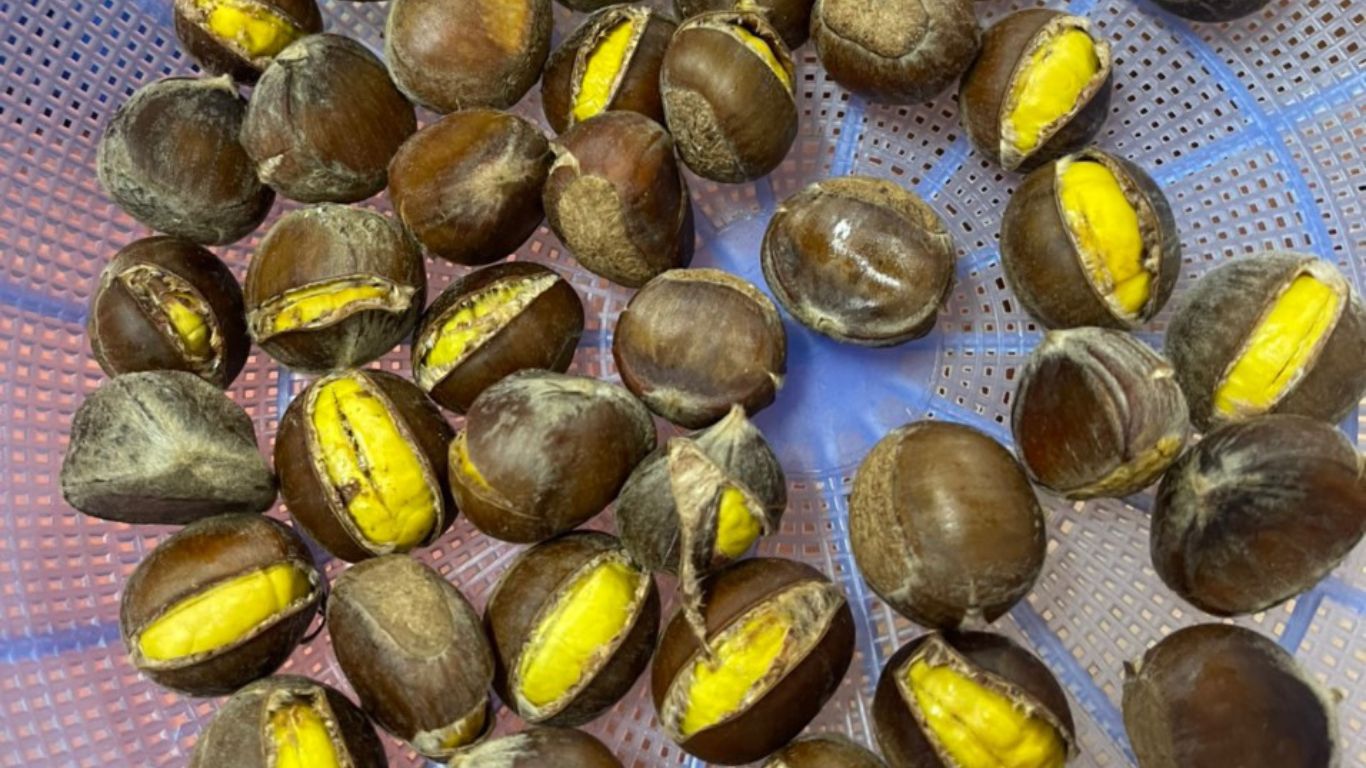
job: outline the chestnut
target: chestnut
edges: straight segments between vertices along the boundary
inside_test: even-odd
[[[1165,346],[1190,406],[1192,422],[1201,430],[1267,413],[1297,414],[1331,422],[1341,421],[1366,394],[1366,308],[1345,278],[1331,263],[1306,254],[1270,252],[1229,262],[1203,275],[1182,298],[1168,327]]]
[[[86,330],[94,357],[108,376],[151,370],[178,370],[193,373],[221,388],[227,388],[243,369],[251,344],[246,328],[242,290],[230,269],[212,253],[190,242],[172,237],[159,236],[139,240],[121,249],[103,269],[91,300]]]
[[[189,768],[217,768],[228,765],[244,768],[279,768],[286,766],[317,768],[386,768],[388,764],[383,744],[364,713],[340,692],[330,686],[302,677],[282,675],[263,679],[241,689],[223,704],[199,736],[189,762]]]
[[[385,29],[385,59],[396,84],[413,101],[441,114],[476,107],[507,108],[518,102],[539,79],[550,48],[553,20],[551,0],[392,0]]]
[[[1331,425],[1298,415],[1270,415],[1222,426],[1210,432],[1172,467],[1159,486],[1152,517],[1151,548],[1154,570],[1173,591],[1203,611],[1222,616],[1256,613],[1307,591],[1342,562],[1366,533],[1366,479],[1356,447]]]
[[[711,11],[739,9],[756,11],[762,15],[782,38],[789,50],[796,50],[808,40],[811,23],[813,0],[674,0],[673,5],[680,18],[685,19]]]
[[[1170,364],[1140,341],[1124,333],[1099,327],[1050,332],[1032,353],[1019,380],[1012,406],[1012,429],[1022,463],[1034,481],[1071,499],[1127,496],[1148,487],[1179,457],[1190,431],[1186,403]]]
[[[716,11],[695,16],[680,24],[666,52],[661,70],[660,88],[667,126],[686,165],[700,176],[717,182],[738,183],[755,180],[770,173],[783,161],[795,140],[798,124],[794,87],[794,67],[788,48],[770,24],[760,14],[750,11]]]
[[[260,179],[286,198],[303,202],[356,202],[370,197],[386,187],[388,164],[402,143],[417,130],[415,110],[394,85],[382,61],[361,44],[341,35],[323,34],[303,38],[280,53],[254,88],[242,128],[241,142],[254,163]]]
[[[551,145],[555,156],[543,194],[544,206],[550,226],[584,269],[624,286],[640,287],[666,270],[688,266],[692,259],[695,237],[691,199],[674,155],[674,142],[662,126],[647,117],[631,112],[608,112],[577,124]]]
[[[943,634],[931,633],[910,641],[888,660],[878,682],[873,704],[873,716],[877,740],[890,768],[965,768],[1008,764],[1020,768],[1059,768],[1078,751],[1075,726],[1064,691],[1049,669],[1037,658],[1004,636],[979,632]]]
[[[258,180],[254,166],[238,139],[247,104],[227,76],[215,78],[167,78],[140,88],[115,112],[99,142],[96,162],[99,181],[111,199],[124,211],[149,228],[201,244],[225,244],[234,242],[253,232],[269,214],[275,194]]]
[[[306,372],[320,372],[364,365],[390,351],[415,327],[425,298],[426,274],[421,255],[397,224],[379,213],[330,203],[291,212],[275,223],[250,260],[244,287],[248,327],[255,342],[274,359],[293,369]]]
[[[134,666],[157,684],[194,696],[224,695],[276,670],[297,647],[317,612],[326,584],[303,540],[289,526],[267,517],[251,514],[227,514],[196,521],[165,539],[136,567],[124,587],[120,605],[120,633]]]
[[[853,653],[855,632],[852,613],[844,595],[824,575],[807,565],[787,560],[756,558],[737,562],[712,577],[706,584],[703,618],[706,637],[701,637],[681,611],[667,625],[654,659],[651,674],[652,696],[662,731],[689,753],[712,764],[737,765],[756,761],[785,746],[815,717],[843,680]]]
[[[294,41],[323,30],[323,20],[316,0],[173,0],[175,31],[184,49],[209,73],[231,76],[238,81],[253,83],[277,56]]]
[[[522,245],[534,233],[544,217],[541,194],[552,160],[549,143],[538,128],[520,117],[496,110],[476,109],[451,114],[414,134],[398,151],[389,168],[389,194],[396,213],[406,230],[431,254],[462,265],[480,265],[503,259]]]
[[[594,12],[600,10],[617,2],[617,0],[556,0],[563,6],[571,10],[581,12]]]
[[[653,279],[633,297],[619,317],[613,340],[613,356],[624,385],[657,414],[680,426],[695,429],[710,425],[725,416],[736,403],[753,414],[773,403],[786,371],[786,333],[773,302],[749,282],[717,269],[673,269]],[[708,331],[696,332],[704,322]]]
[[[659,123],[665,121],[660,94],[659,76],[664,54],[677,27],[676,22],[648,6],[622,4],[605,7],[585,20],[549,57],[541,83],[542,107],[548,123],[557,134],[578,123],[610,110],[637,112]]]
[[[491,596],[483,619],[494,649],[498,670],[493,684],[501,700],[528,723],[567,726],[579,725],[598,717],[631,689],[648,664],[656,643],[660,614],[660,597],[651,574],[634,563],[616,538],[599,532],[573,532],[524,550],[503,573]]]
[[[1227,22],[1248,16],[1261,10],[1268,4],[1270,0],[1153,0],[1157,5],[1169,12],[1187,19],[1202,22]]]
[[[968,137],[978,151],[1008,171],[1029,171],[1048,161],[1081,149],[1097,134],[1109,112],[1112,66],[1110,42],[1093,34],[1087,19],[1047,9],[1026,9],[1006,16],[986,31],[978,55],[961,79],[959,93],[960,117]]]
[[[1288,653],[1272,641],[1251,630],[1232,625],[1206,624],[1180,629],[1157,643],[1137,664],[1127,665],[1122,701],[1124,723],[1140,768],[1320,768],[1337,763],[1340,745],[1332,704]]]
[[[760,250],[764,277],[778,303],[806,327],[840,341],[868,346],[890,346],[923,336],[933,329],[940,308],[953,284],[956,251],[943,219],[919,197],[889,181],[867,177],[851,176],[818,181],[784,201],[771,218]]]
[[[497,539],[520,544],[542,541],[575,528],[602,511],[611,501],[636,465],[656,444],[654,423],[645,407],[621,387],[600,380],[530,369],[510,375],[483,391],[469,409],[464,428],[452,442],[449,455],[451,486],[460,509],[479,530]]]
[[[847,89],[877,103],[912,104],[929,101],[958,79],[973,61],[981,35],[971,0],[905,3],[894,6],[860,0],[817,0],[812,13],[811,32],[820,60],[832,79]]]
[[[1000,237],[1002,266],[1013,292],[1030,315],[1049,328],[1088,326],[1133,329],[1157,316],[1170,298],[1181,269],[1181,248],[1173,214],[1157,183],[1135,165],[1091,147],[1034,169],[1010,198],[1003,220]]]
[[[59,475],[63,498],[73,507],[92,516],[123,523],[176,525],[227,512],[260,512],[270,508],[276,497],[275,480],[258,449],[252,418],[218,388],[189,372],[157,371],[124,374],[106,382],[82,401],[72,420],[70,440]]]
[[[1045,523],[1038,501],[1022,467],[1006,449],[990,437],[970,427],[944,422],[920,421],[899,428],[880,440],[858,468],[850,501],[849,520],[851,546],[861,574],[874,591],[896,611],[922,626],[951,629],[969,620],[991,622],[1005,613],[1029,591],[1041,571],[1046,551]]]
[[[414,384],[387,372],[353,370],[318,378],[292,401],[280,423],[274,447],[274,463],[280,479],[281,494],[295,522],[330,553],[349,562],[429,545],[450,526],[457,512],[448,490],[446,455],[453,433],[437,406]]]
[[[425,311],[415,335],[411,358],[414,381],[438,403],[457,413],[465,413],[479,394],[503,377],[524,369],[568,370],[584,327],[584,307],[574,287],[557,272],[532,262],[509,262],[476,270],[453,282]]]
[[[775,754],[764,764],[763,768],[887,768],[879,756],[841,735],[819,735],[803,738],[793,742]]]
[[[448,762],[448,768],[542,768],[549,765],[558,768],[622,768],[622,764],[602,742],[587,733],[566,728],[534,727],[518,733],[491,740],[458,753]]]
[[[337,662],[367,714],[378,724],[428,758],[444,759],[484,738],[492,729],[495,720],[488,690],[494,675],[493,656],[477,615],[460,591],[429,567],[405,555],[394,554],[367,560],[347,569],[336,580],[326,608],[326,622]]]

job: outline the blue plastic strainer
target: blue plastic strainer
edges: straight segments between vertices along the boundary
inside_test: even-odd
[[[128,573],[168,530],[117,525],[83,517],[64,506],[56,482],[72,413],[103,378],[82,337],[87,297],[103,264],[118,248],[147,233],[105,199],[93,172],[95,144],[110,113],[136,88],[166,75],[193,71],[171,33],[169,0],[0,0],[0,765],[181,765],[216,704],[158,690],[130,668],[117,635],[118,594]],[[774,202],[825,176],[855,173],[889,177],[917,191],[947,219],[959,248],[957,284],[934,334],[893,350],[842,347],[790,322],[790,378],[776,405],[759,416],[792,477],[791,504],[780,532],[762,544],[764,552],[810,562],[842,582],[856,609],[861,644],[847,681],[811,730],[839,731],[871,743],[869,705],[881,662],[919,630],[893,614],[860,582],[847,544],[847,494],[857,462],[883,433],[907,421],[928,417],[969,423],[1006,442],[1013,380],[1040,334],[1004,283],[996,242],[1000,216],[1014,182],[971,151],[958,123],[952,93],[914,109],[869,106],[828,80],[809,45],[798,52],[802,130],[791,156],[770,179],[726,187],[691,178],[700,235],[698,266],[720,265],[763,286],[756,252]],[[1281,0],[1253,17],[1228,25],[1191,25],[1141,0],[1076,0],[1059,6],[1089,17],[1115,48],[1115,99],[1099,144],[1146,167],[1163,186],[1177,214],[1186,255],[1178,292],[1219,262],[1269,248],[1304,249],[1331,260],[1361,289],[1366,282],[1366,0]],[[1081,766],[1131,766],[1119,710],[1122,666],[1167,632],[1206,618],[1166,591],[1149,566],[1147,494],[1126,500],[1075,504],[1048,498],[1049,558],[1036,590],[996,628],[1033,648],[1066,684],[1080,728]],[[1282,607],[1238,621],[1280,641],[1325,686],[1339,690],[1345,766],[1366,767],[1366,547],[1360,547],[1341,569],[1313,591]],[[548,263],[571,275],[591,314],[575,369],[612,378],[611,329],[629,294],[579,269],[544,228],[516,256]],[[627,766],[696,765],[654,728],[644,683],[591,729],[614,748]],[[463,523],[423,554],[480,607],[514,548],[488,540]],[[264,450],[301,381],[258,352],[231,392],[254,418]],[[328,28],[378,47],[387,5],[323,0]],[[344,686],[324,635],[297,651],[285,669]],[[975,5],[984,25],[1025,4],[1013,0],[989,0]],[[259,236],[219,252],[242,274]],[[458,273],[446,264],[431,264],[433,295]],[[408,749],[387,740],[396,766],[420,763]],[[1156,344],[1166,322],[1162,315],[1139,335]],[[517,111],[540,121],[535,93]],[[385,358],[384,367],[406,373],[405,354]],[[576,20],[558,8],[561,37]],[[502,731],[520,725],[504,712]],[[1356,438],[1358,419],[1343,426]]]

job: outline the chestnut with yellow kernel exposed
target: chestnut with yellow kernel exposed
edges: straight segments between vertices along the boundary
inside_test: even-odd
[[[296,40],[323,31],[323,21],[316,0],[173,0],[175,30],[184,49],[210,73],[230,75],[240,82],[254,83],[279,53]]]
[[[622,764],[603,743],[592,735],[572,729],[551,727],[533,727],[518,733],[490,740],[456,754],[448,763],[448,768],[545,768],[550,765],[556,768],[622,768]]]
[[[673,5],[680,18],[685,19],[713,11],[736,10],[747,10],[761,14],[782,38],[789,49],[794,51],[807,41],[810,31],[813,0],[674,0]]]
[[[627,111],[639,113],[659,123],[665,121],[660,92],[660,70],[665,52],[677,26],[673,20],[645,5],[611,5],[591,15],[550,55],[541,84],[542,106],[548,122],[556,133],[561,133],[576,124],[608,111]]]
[[[888,768],[879,756],[842,735],[824,734],[802,738],[793,742],[769,758],[762,768]]]

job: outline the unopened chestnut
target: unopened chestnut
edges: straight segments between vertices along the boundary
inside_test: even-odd
[[[124,587],[120,605],[120,631],[133,665],[157,684],[194,696],[224,695],[279,668],[298,645],[317,612],[326,584],[302,538],[285,524],[257,514],[232,514],[212,517],[192,523],[158,544],[133,572]]]
[[[584,327],[584,307],[574,287],[557,272],[532,262],[508,262],[476,270],[453,282],[424,312],[412,346],[413,380],[437,402],[458,413],[465,413],[479,394],[501,378],[521,370],[542,369],[564,372],[571,363]]]
[[[879,756],[841,735],[820,735],[803,738],[793,742],[769,758],[762,768],[887,768]]]
[[[385,30],[385,57],[396,84],[413,101],[442,114],[474,107],[507,108],[518,102],[538,80],[550,49],[553,20],[551,0],[392,0]]]
[[[280,423],[273,452],[284,501],[295,521],[331,554],[350,562],[429,545],[453,522],[457,511],[448,491],[446,455],[453,433],[436,404],[412,383],[385,371],[354,370],[318,378],[292,401]]]
[[[565,726],[579,725],[597,717],[628,693],[648,664],[657,639],[661,599],[650,573],[634,563],[616,538],[599,532],[573,532],[523,551],[502,575],[486,607],[485,624],[494,649],[498,668],[494,684],[500,698],[526,722]]]
[[[1248,16],[1261,10],[1268,4],[1270,0],[1154,0],[1158,6],[1169,12],[1187,19],[1203,22],[1227,22]]]
[[[414,134],[397,152],[389,168],[389,194],[398,218],[406,229],[428,252],[458,264],[478,265],[500,260],[517,250],[536,230],[543,218],[542,191],[552,160],[550,146],[540,129],[520,117],[496,110],[474,109],[452,114]]]
[[[259,451],[251,417],[217,387],[186,371],[152,371],[120,375],[106,382],[83,400],[72,420],[69,443],[60,472],[61,491],[67,503],[86,514],[123,523],[176,525],[227,512],[260,512],[270,508],[276,497],[275,480]]]
[[[674,0],[673,5],[680,18],[685,19],[711,11],[734,10],[749,10],[761,14],[782,38],[789,49],[795,50],[807,41],[810,31],[813,0]]]
[[[253,83],[277,56],[294,41],[323,30],[323,20],[316,0],[173,0],[175,31],[184,49],[209,73],[230,75],[238,81]]]
[[[931,331],[954,280],[955,247],[942,218],[919,197],[889,181],[869,177],[851,176],[818,181],[784,201],[771,218],[760,252],[765,279],[779,304],[802,324],[835,340],[868,346],[889,346],[920,337]]]
[[[1012,427],[1020,458],[1033,480],[1071,499],[1128,496],[1152,484],[1179,456],[1190,431],[1186,403],[1169,363],[1141,341],[1119,331],[1095,327],[1050,332],[1032,353],[1021,376],[1012,404]]]
[[[737,403],[753,414],[773,403],[786,371],[786,333],[773,302],[749,282],[717,269],[685,269],[666,272],[642,287],[619,316],[613,340],[613,355],[624,385],[657,414],[681,426],[696,429],[717,422]]]
[[[617,0],[556,0],[563,6],[572,10],[582,12],[593,12],[603,9],[607,6],[614,4]]]
[[[1061,768],[1077,751],[1076,729],[1065,694],[1055,677],[1039,659],[1004,636],[978,632],[944,634],[930,633],[909,642],[888,660],[879,679],[873,704],[873,716],[878,743],[890,768],[994,768],[1005,764],[1017,768]]]
[[[340,692],[330,686],[302,677],[283,675],[260,680],[240,690],[222,705],[208,726],[199,734],[188,768],[218,768],[229,765],[239,768],[386,768],[388,764],[383,744],[364,713]]]
[[[1333,704],[1286,651],[1266,637],[1243,627],[1206,623],[1181,629],[1164,638],[1146,653],[1141,661],[1127,666],[1122,701],[1124,723],[1140,768],[1323,768],[1338,763],[1340,746]]]
[[[900,427],[879,441],[857,470],[850,502],[849,521],[851,545],[862,577],[893,609],[922,626],[951,629],[967,621],[994,621],[1028,593],[1041,571],[1046,551],[1045,523],[1040,506],[1023,468],[1003,446],[975,429],[953,423],[922,421]]]
[[[1366,307],[1340,272],[1331,263],[1306,254],[1271,252],[1226,263],[1202,276],[1182,299],[1168,327],[1165,348],[1189,403],[1192,422],[1201,430],[1267,413],[1297,414],[1331,422],[1342,420],[1366,394]]]
[[[601,741],[587,733],[566,728],[534,727],[518,733],[491,740],[458,753],[448,762],[448,768],[544,768],[549,765],[558,768],[622,768],[622,764]]]
[[[246,329],[242,289],[229,268],[212,253],[188,241],[159,235],[137,241],[120,250],[104,268],[90,302],[87,333],[94,357],[107,375],[114,376],[124,373],[154,370],[178,370],[193,373],[222,389],[230,385],[244,367],[251,343]]]
[[[238,139],[247,104],[227,76],[216,78],[167,78],[142,87],[115,112],[99,142],[96,161],[98,177],[104,190],[121,209],[149,228],[201,244],[228,244],[253,232],[268,215],[275,193],[258,180],[254,165]]]
[[[691,199],[674,155],[674,142],[662,126],[647,117],[631,112],[609,112],[576,124],[551,145],[555,156],[544,191],[544,206],[551,228],[585,269],[622,285],[638,288],[668,269],[686,267],[692,260],[695,237]]]
[[[390,351],[413,330],[422,309],[426,288],[425,266],[420,253],[395,222],[379,213],[330,203],[291,212],[277,221],[257,249],[250,262],[244,286],[248,327],[255,342],[274,359],[298,371],[319,372],[361,366]]]
[[[983,37],[979,54],[962,78],[959,91],[960,119],[976,150],[1008,171],[1025,171],[1084,147],[1098,132],[1109,112],[1112,66],[1110,42],[1092,34],[1090,23],[1084,18],[1046,9],[1028,9],[1010,14],[989,28]]]
[[[489,691],[494,672],[493,655],[476,613],[458,589],[433,570],[408,556],[396,554],[367,560],[346,570],[336,580],[326,608],[327,625],[337,662],[357,695],[362,708],[378,724],[428,758],[444,759],[486,737],[495,722]]]
[[[648,6],[623,4],[606,7],[590,16],[550,55],[541,84],[542,105],[547,121],[556,133],[561,133],[572,126],[607,111],[629,111],[639,113],[659,123],[665,120],[660,94],[660,70],[665,52],[677,27],[676,22]]]
[[[1244,422],[1224,425],[1210,432],[1172,467],[1160,485],[1152,516],[1151,549],[1154,568],[1168,587],[1203,611],[1222,616],[1256,613],[1307,591],[1342,562],[1366,533],[1366,479],[1356,447],[1331,425],[1296,415],[1268,415]]]
[[[255,163],[259,178],[285,197],[302,202],[354,202],[370,197],[386,187],[388,164],[402,143],[417,129],[415,110],[391,80],[383,62],[360,43],[337,34],[311,35],[289,46],[277,56],[253,91],[242,129],[242,144]]]
[[[451,444],[449,477],[459,508],[480,531],[499,540],[520,543],[541,541],[573,529],[602,511],[611,502],[635,466],[656,445],[654,423],[645,407],[623,388],[604,381],[530,369],[510,375],[482,392],[468,411],[465,426]]]
[[[770,173],[784,160],[796,137],[798,122],[794,88],[794,67],[788,48],[773,27],[758,13],[750,11],[716,11],[692,17],[680,25],[664,57],[660,85],[667,126],[676,143],[680,158],[698,175],[717,182],[738,183],[755,180]]]
[[[1011,197],[1004,215],[1000,238],[1002,266],[1013,291],[1028,313],[1049,328],[1092,326],[1132,329],[1152,319],[1166,304],[1177,282],[1182,261],[1179,237],[1170,206],[1157,184],[1136,165],[1090,147],[1042,166],[1031,172]]]

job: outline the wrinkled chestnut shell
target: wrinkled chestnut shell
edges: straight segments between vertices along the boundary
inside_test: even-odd
[[[674,154],[674,142],[662,125],[633,112],[608,112],[572,127],[551,146],[556,156],[544,190],[544,206],[551,228],[585,269],[624,286],[639,287],[668,269],[685,267],[692,261],[695,239],[692,204]]]
[[[541,192],[552,161],[549,143],[538,128],[520,117],[495,110],[473,109],[448,116],[413,135],[394,156],[389,169],[389,193],[396,215],[410,234],[431,254],[462,265],[478,265],[500,260],[518,249],[536,230],[543,218]]]
[[[238,375],[246,362],[251,343],[245,324],[242,289],[229,268],[210,252],[190,242],[173,237],[157,236],[139,240],[121,249],[102,271],[99,283],[91,299],[86,331],[93,355],[103,371],[111,377],[125,373],[155,370],[180,370],[192,373],[221,388],[226,388]],[[118,277],[128,269],[145,264],[176,276],[190,285],[210,308],[218,345],[213,350],[212,369],[202,372],[197,370],[168,335],[175,331],[159,327],[160,320],[148,315]]]
[[[1011,197],[1003,217],[1000,241],[1002,266],[1011,288],[1029,314],[1049,329],[1094,326],[1131,330],[1155,317],[1167,303],[1178,280],[1182,261],[1179,235],[1169,203],[1157,184],[1139,166],[1093,148],[1089,148],[1041,166],[1030,173]],[[1103,298],[1088,275],[1062,208],[1059,178],[1068,163],[1086,160],[1096,161],[1110,170],[1137,211],[1143,247],[1142,265],[1152,278],[1149,300],[1135,318],[1124,318]]]
[[[943,220],[921,198],[888,181],[866,177],[840,177],[814,183],[781,204],[770,221],[760,252],[764,277],[778,303],[805,326],[839,341],[868,346],[890,346],[926,335],[935,325],[940,307],[953,285],[955,248]]]
[[[1124,723],[1139,764],[1144,768],[1318,768],[1337,764],[1340,753],[1334,707],[1301,670],[1292,657],[1272,641],[1246,628],[1208,623],[1178,630],[1149,650],[1135,669],[1127,664],[1123,695]]]
[[[1006,449],[986,435],[963,425],[923,420],[894,430],[877,444],[858,469],[850,502],[850,539],[856,562],[867,584],[895,610],[923,626],[951,629],[970,619],[995,621],[1028,592],[1040,573],[1046,552],[1045,524],[1038,501],[1022,467]]]
[[[795,741],[772,756],[763,768],[887,768],[879,756],[841,735],[831,734],[808,737]]]
[[[1046,717],[1062,729],[1061,734],[1071,753],[1075,752],[1076,736],[1075,726],[1065,693],[1053,674],[1038,658],[1006,637],[985,632],[964,632],[941,635],[934,633],[923,635],[906,644],[889,659],[880,676],[873,703],[874,725],[879,746],[890,768],[956,768],[954,763],[944,760],[938,746],[929,739],[921,724],[903,698],[895,676],[911,657],[930,639],[938,637],[972,665],[981,676],[1001,686],[1008,686],[1016,696],[1041,709]]]
[[[673,5],[679,17],[685,19],[708,12],[738,9],[742,8],[760,13],[783,39],[788,48],[795,51],[808,40],[811,24],[813,0],[674,0]]]
[[[1258,12],[1268,4],[1270,0],[1153,0],[1157,5],[1169,12],[1187,19],[1202,22],[1223,22],[1235,20]]]
[[[1273,415],[1214,429],[1174,465],[1161,484],[1153,511],[1151,549],[1154,567],[1165,584],[1201,610],[1222,616],[1259,612],[1306,591],[1341,563],[1366,533],[1366,481],[1357,449],[1333,426],[1300,416]]]
[[[229,765],[239,768],[274,768],[276,761],[268,724],[273,705],[294,700],[307,701],[316,707],[320,698],[325,707],[320,713],[328,726],[334,729],[333,746],[349,768],[387,768],[388,764],[384,746],[364,713],[340,692],[330,686],[302,677],[283,675],[260,680],[238,691],[221,706],[208,726],[199,734],[188,768],[218,768]]]
[[[660,617],[660,593],[647,571],[642,577],[651,580],[648,591],[638,608],[629,629],[607,658],[592,662],[599,665],[592,677],[571,699],[538,720],[520,709],[509,679],[543,614],[569,585],[569,580],[593,559],[616,550],[625,553],[616,537],[596,532],[574,532],[525,550],[505,571],[488,602],[484,618],[485,628],[493,644],[497,664],[494,687],[502,701],[526,721],[570,727],[595,719],[622,698],[630,690],[649,663],[656,642]]]
[[[209,73],[227,75],[243,83],[255,83],[273,60],[269,56],[250,57],[218,38],[195,20],[203,14],[199,7],[200,0],[173,0],[175,30],[183,48]],[[324,23],[316,0],[252,0],[257,4],[285,18],[305,35],[322,32]]]
[[[1165,339],[1165,348],[1189,403],[1192,422],[1203,431],[1227,420],[1214,411],[1214,392],[1276,294],[1299,272],[1312,268],[1317,278],[1336,285],[1348,293],[1339,318],[1310,365],[1274,405],[1270,412],[1302,415],[1336,423],[1352,411],[1366,391],[1366,306],[1331,264],[1311,255],[1286,252],[1273,252],[1241,258],[1218,267],[1202,276],[1178,302]]]
[[[787,744],[816,716],[841,683],[852,658],[855,636],[852,612],[845,601],[835,613],[823,636],[815,643],[810,652],[764,695],[752,703],[743,713],[697,733],[680,745],[689,753],[713,763],[736,765],[759,760]],[[737,562],[714,575],[705,583],[703,616],[709,641],[750,610],[783,591],[806,581],[829,583],[829,579],[808,565],[783,559],[753,558]],[[671,619],[662,636],[651,670],[652,696],[656,712],[660,712],[671,684],[703,647],[681,610]]]
[[[136,568],[124,586],[120,604],[121,637],[135,667],[157,684],[193,696],[224,695],[274,671],[289,657],[303,637],[317,611],[326,584],[303,540],[291,528],[273,519],[253,514],[220,515],[192,523],[161,542]],[[308,598],[272,618],[268,625],[254,629],[248,636],[219,649],[171,662],[144,660],[135,641],[143,630],[173,605],[220,582],[281,563],[291,563],[308,573],[313,588]]]
[[[253,232],[269,213],[275,194],[258,180],[254,166],[238,139],[246,104],[227,77],[207,79],[167,78],[138,89],[115,113],[99,142],[96,164],[99,181],[112,200],[129,215],[150,228],[200,244],[225,244],[234,242]]]
[[[601,741],[589,734],[565,728],[533,727],[519,733],[492,740],[456,756],[448,763],[448,768],[572,768],[622,768],[621,763]]]

